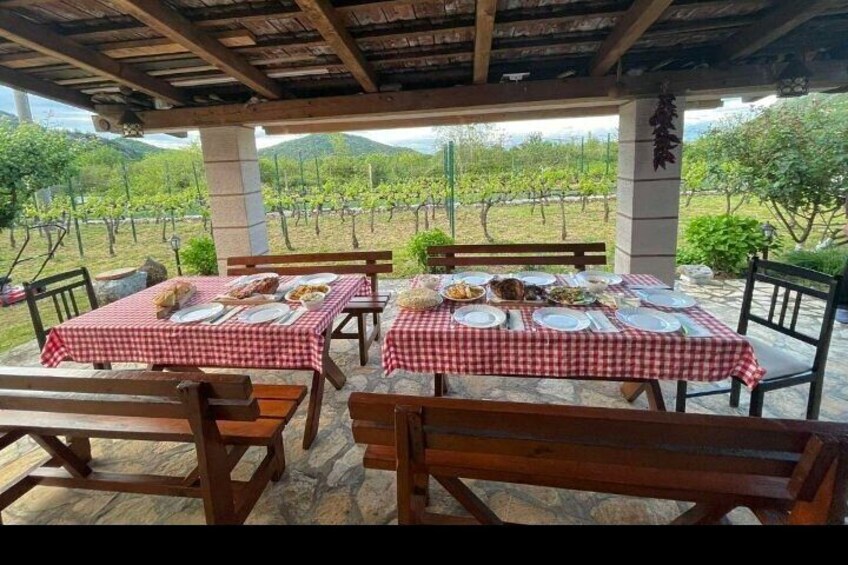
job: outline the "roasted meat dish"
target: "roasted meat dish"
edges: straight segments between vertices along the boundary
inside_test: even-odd
[[[278,277],[264,277],[236,287],[228,292],[228,296],[237,299],[245,299],[257,294],[274,294],[277,290],[279,285],[279,281]]]
[[[525,285],[521,280],[513,278],[509,278],[501,280],[493,281],[490,284],[492,291],[499,299],[510,301],[519,301],[524,299],[525,293]]]

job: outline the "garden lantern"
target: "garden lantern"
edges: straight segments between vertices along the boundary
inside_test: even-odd
[[[178,276],[182,276],[180,256],[179,252],[181,245],[181,238],[177,234],[173,234],[169,241],[171,247],[174,252]]]
[[[122,134],[124,138],[142,138],[144,133],[143,123],[139,117],[130,109],[126,109],[123,113],[119,121],[119,125],[122,127]]]
[[[777,94],[778,98],[786,98],[806,96],[809,93],[810,71],[801,61],[794,59],[786,65],[778,76],[777,87]]]
[[[776,237],[777,231],[775,227],[769,222],[767,221],[761,225],[761,229],[766,242],[765,248],[763,250],[763,259],[768,261],[769,250],[773,243]]]

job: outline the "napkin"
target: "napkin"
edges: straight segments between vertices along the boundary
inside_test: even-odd
[[[679,313],[673,314],[681,323],[684,329],[685,335],[692,338],[701,338],[710,337],[713,335],[711,331],[694,321],[692,318],[685,314]]]
[[[587,311],[586,314],[591,320],[593,320],[600,329],[591,328],[598,333],[620,333],[620,331],[608,318],[603,312],[597,311]]]
[[[515,309],[509,309],[509,325],[507,329],[514,331],[525,331],[525,325],[523,320],[523,316],[521,310]]]

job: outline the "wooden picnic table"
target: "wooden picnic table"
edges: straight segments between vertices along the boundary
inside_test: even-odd
[[[600,305],[573,309],[603,312],[618,331],[613,333],[601,333],[589,330],[577,332],[561,332],[537,326],[531,319],[536,306],[508,307],[512,310],[520,310],[525,330],[475,329],[453,323],[453,309],[461,305],[446,300],[437,309],[425,312],[400,311],[385,336],[382,360],[387,376],[399,370],[435,374],[435,394],[439,396],[447,392],[446,375],[502,376],[607,380],[626,383],[621,390],[631,402],[646,388],[651,406],[656,409],[665,409],[659,385],[660,380],[707,382],[738,378],[751,388],[762,379],[764,372],[759,366],[750,343],[701,307],[688,308],[685,312],[694,322],[709,330],[712,336],[695,338],[677,334],[661,334],[638,330],[625,325],[616,319],[614,310]],[[662,282],[651,275],[623,275],[623,284],[611,286],[609,291],[633,295],[629,285],[662,286]],[[664,307],[656,310],[672,312]]]
[[[56,368],[63,360],[96,364],[122,362],[144,363],[159,369],[171,368],[198,370],[202,367],[304,370],[313,372],[306,427],[303,444],[308,449],[317,434],[325,378],[338,390],[344,386],[347,377],[329,355],[330,338],[334,319],[363,287],[365,280],[363,276],[342,276],[334,283],[321,309],[306,313],[290,326],[271,324],[245,324],[233,317],[219,326],[200,323],[180,324],[156,318],[153,297],[171,282],[166,282],[65,322],[52,329],[41,355],[42,365]],[[186,306],[208,302],[224,291],[228,282],[237,277],[183,277],[196,286],[198,292]],[[281,277],[281,285],[285,285],[292,277]]]

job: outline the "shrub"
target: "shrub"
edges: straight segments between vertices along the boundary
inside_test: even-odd
[[[788,252],[781,257],[782,261],[794,265],[805,268],[810,269],[833,276],[843,275],[848,259],[848,249],[833,248],[829,248],[817,251],[805,250],[796,250]]]
[[[685,231],[686,246],[683,255],[689,262],[708,265],[718,273],[734,275],[738,274],[748,257],[764,249],[767,243],[762,231],[760,222],[756,219],[736,216],[724,215],[720,216],[703,216],[693,219]]]
[[[452,245],[455,241],[440,229],[436,228],[429,230],[420,232],[411,238],[407,244],[406,249],[408,254],[416,260],[422,272],[427,272],[427,248],[431,246],[444,245]]]
[[[189,240],[181,254],[182,261],[188,269],[189,273],[205,276],[218,275],[217,256],[214,242],[211,237],[205,236],[203,237],[193,238]]]

